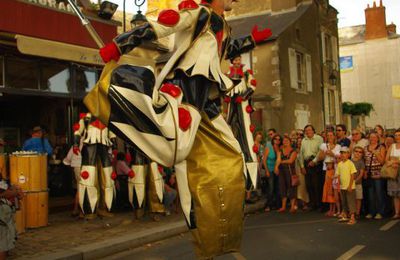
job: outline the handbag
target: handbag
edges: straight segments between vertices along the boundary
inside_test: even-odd
[[[299,176],[297,174],[293,174],[292,172],[291,165],[288,165],[290,174],[291,176],[291,186],[296,187],[294,186],[299,186],[300,182]]]
[[[387,163],[385,163],[381,169],[381,178],[390,179],[397,179],[398,173],[398,169],[396,169]]]

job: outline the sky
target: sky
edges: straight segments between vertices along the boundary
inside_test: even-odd
[[[364,11],[367,7],[367,5],[373,6],[373,0],[329,0],[330,4],[338,10],[339,14],[338,13],[339,23],[339,27],[345,27],[349,26],[365,24],[365,15]],[[400,26],[400,0],[383,0],[383,4],[386,8],[386,16],[387,24],[394,22],[398,26]],[[376,0],[377,6],[379,6],[379,0]]]
[[[339,27],[343,27],[357,25],[365,24],[365,19],[364,10],[367,6],[367,4],[373,5],[374,0],[330,0],[329,3],[339,11]],[[383,0],[384,7],[386,5],[386,10],[387,24],[393,22],[400,27],[400,0]],[[140,2],[147,1],[149,0],[126,0],[126,8],[127,12],[133,13],[137,10],[135,7],[135,1]],[[108,0],[110,1],[119,4],[119,9],[122,10],[123,0]],[[144,11],[147,9],[147,3],[140,9]],[[377,5],[379,5],[379,0],[376,0]],[[245,0],[250,1],[252,0]]]

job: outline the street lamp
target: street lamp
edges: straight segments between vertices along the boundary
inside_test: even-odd
[[[146,0],[141,0],[143,1],[137,0],[135,0],[135,4],[138,8],[137,14],[133,15],[131,22],[130,21],[132,28],[133,28],[146,22],[147,22],[145,15],[143,15],[141,10],[140,9],[143,4],[144,6],[144,4]]]
[[[337,64],[335,61],[331,60],[325,60],[327,61],[323,64],[329,68],[329,83],[334,86],[336,85],[338,77]]]
[[[134,0],[134,2],[136,6],[138,9],[137,14],[133,15],[131,22],[130,22],[132,27],[134,27],[143,23],[147,21],[146,17],[143,15],[141,9],[140,11],[141,6],[143,6],[146,1],[147,0]],[[126,32],[126,12],[125,10],[126,0],[123,0],[123,32]]]

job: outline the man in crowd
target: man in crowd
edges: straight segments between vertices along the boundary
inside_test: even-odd
[[[272,138],[277,134],[277,132],[275,128],[271,128],[267,130],[268,134],[268,142],[271,142]]]
[[[336,128],[337,144],[339,144],[342,148],[343,146],[350,147],[351,142],[350,139],[348,139],[346,135],[347,133],[347,129],[345,125],[344,124],[340,124],[336,126]]]
[[[30,139],[26,140],[24,144],[23,145],[22,150],[27,151],[34,151],[40,153],[47,153],[47,155],[51,156],[53,151],[53,150],[47,138],[44,137],[44,130],[39,126],[37,126],[33,128],[32,132],[32,136]]]
[[[321,183],[322,183],[321,178],[323,178],[322,173],[322,164],[318,163],[318,154],[320,146],[323,142],[322,137],[315,134],[315,130],[312,125],[308,125],[304,128],[305,136],[302,142],[300,153],[301,158],[300,163],[302,173],[305,174],[306,184],[307,190],[310,196],[310,202],[312,209],[318,209],[321,205],[322,188]]]

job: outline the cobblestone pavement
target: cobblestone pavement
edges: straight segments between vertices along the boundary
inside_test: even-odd
[[[49,217],[49,226],[35,229],[27,229],[27,231],[19,236],[17,243],[16,248],[11,251],[10,259],[38,257],[48,254],[69,249],[87,244],[104,241],[110,238],[116,238],[122,235],[130,234],[130,232],[137,232],[175,222],[182,221],[184,217],[181,213],[176,214],[174,213],[167,217],[161,216],[161,220],[158,222],[153,221],[150,217],[146,216],[140,221],[133,219],[133,212],[125,212],[117,213],[111,218],[106,218],[87,221],[70,217],[69,212],[51,214]]]

